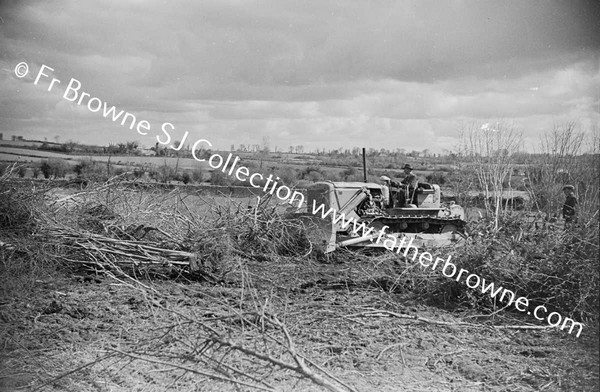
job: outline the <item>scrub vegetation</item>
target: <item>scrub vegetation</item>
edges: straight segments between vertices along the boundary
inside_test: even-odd
[[[331,256],[319,253],[311,221],[286,217],[286,208],[273,197],[239,197],[224,189],[165,186],[127,168],[118,174],[107,163],[79,162],[72,169],[81,181],[63,182],[55,169],[50,170],[49,180],[35,181],[20,175],[18,163],[5,166],[0,181],[0,309],[2,349],[1,390],[156,391],[272,390],[389,391],[420,391],[443,390],[477,391],[598,390],[598,289],[598,149],[584,155],[585,140],[580,140],[579,149],[543,155],[544,162],[515,163],[520,157],[513,153],[469,156],[466,150],[461,168],[432,171],[447,179],[446,191],[471,211],[466,245],[454,249],[432,250],[433,255],[452,258],[454,264],[528,297],[533,305],[541,304],[585,325],[580,337],[556,329],[440,274],[392,252],[339,250]],[[580,206],[577,225],[567,226],[556,216],[561,202],[560,190],[565,183],[576,185]],[[273,168],[301,184],[330,176],[328,167],[307,165],[303,170]],[[529,196],[518,205],[504,194],[516,185],[514,175],[526,170],[519,184]],[[578,133],[561,140],[562,131],[546,140],[553,145],[577,145]],[[360,180],[360,171],[348,166],[339,170],[340,180]],[[374,166],[370,175],[376,176],[391,170]],[[208,170],[189,177],[204,180]],[[260,161],[252,170],[261,171]]]

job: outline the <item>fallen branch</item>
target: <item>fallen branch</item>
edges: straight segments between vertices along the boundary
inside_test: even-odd
[[[509,325],[501,326],[485,325],[462,322],[451,322],[434,320],[418,316],[419,315],[408,315],[396,313],[391,311],[374,309],[367,311],[344,316],[345,318],[360,317],[382,317],[387,316],[396,318],[413,320],[436,325],[453,326],[464,326],[480,328],[510,329],[537,330],[553,329],[557,327],[549,326],[519,325]]]
[[[98,363],[104,361],[109,358],[114,356],[114,353],[113,353],[100,357],[92,361],[86,363],[68,371],[61,374],[49,380],[34,388],[31,392],[37,391],[51,384],[52,384],[61,379]]]
[[[284,348],[287,353],[293,358],[294,363],[290,363],[274,357],[268,353],[262,353],[243,345],[236,343],[225,337],[214,328],[208,325],[209,321],[213,322],[218,319],[222,320],[223,316],[215,319],[203,319],[196,317],[192,317],[179,311],[172,309],[161,304],[156,300],[148,296],[146,300],[150,300],[155,306],[182,318],[187,322],[194,324],[210,333],[206,341],[238,352],[270,364],[281,369],[290,370],[309,380],[315,384],[323,387],[333,392],[345,392],[347,391],[356,392],[356,390],[341,381],[320,367],[315,366],[313,362],[305,358],[296,352],[295,346],[290,334],[285,325],[274,316],[268,316],[263,313],[252,312],[248,313],[246,312],[242,313],[232,307],[228,310],[232,312],[229,318],[233,320],[237,318],[252,324],[246,316],[258,316],[261,321],[268,323],[276,327],[280,330],[284,338],[282,342],[263,332],[260,334],[265,338]],[[345,389],[339,387],[325,378],[317,374],[305,364],[309,363],[326,376],[343,386]],[[258,323],[255,319],[254,324]]]
[[[294,344],[285,325],[275,318],[265,318],[265,320],[279,327],[284,335],[286,343],[286,348],[296,365],[291,364],[278,359],[266,354],[262,354],[241,345],[236,344],[224,339],[213,337],[213,341],[222,345],[227,346],[235,350],[270,363],[281,368],[290,370],[295,372],[310,380],[314,383],[327,389],[333,392],[345,392],[345,391],[329,381],[313,372],[305,363],[303,357],[299,356],[296,352]],[[355,389],[343,384],[348,390],[355,391]],[[324,373],[333,378],[337,381],[337,379],[324,372]]]

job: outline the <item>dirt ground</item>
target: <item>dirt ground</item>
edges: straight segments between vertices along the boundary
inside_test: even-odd
[[[398,284],[391,284],[391,270],[398,267],[383,259],[368,275],[358,262],[351,261],[326,264],[291,259],[244,261],[244,274],[233,274],[222,282],[194,282],[183,279],[139,278],[147,290],[141,291],[126,281],[80,270],[38,280],[26,294],[0,300],[2,364],[0,374],[0,391],[38,390],[60,391],[192,391],[253,390],[243,386],[234,387],[185,371],[179,373],[164,362],[150,362],[115,354],[152,347],[171,358],[184,356],[175,331],[166,328],[166,311],[193,314],[197,317],[216,317],[221,310],[216,301],[240,308],[267,308],[287,326],[297,351],[354,390],[365,391],[597,391],[599,387],[599,349],[597,332],[588,329],[579,338],[553,329],[535,330],[490,328],[490,317],[473,317],[476,313],[446,310],[423,303]],[[316,384],[298,380],[285,372],[272,377],[274,390],[326,390]],[[494,315],[494,325],[523,325],[532,320],[516,319],[514,313]],[[432,321],[425,322],[405,317],[416,315]],[[157,293],[158,303],[143,293]]]

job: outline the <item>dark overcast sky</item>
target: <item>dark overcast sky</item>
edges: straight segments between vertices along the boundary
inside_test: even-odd
[[[141,1],[107,0],[83,1],[0,1],[0,132],[38,139],[46,138],[105,144],[135,139],[150,147],[163,122],[175,124],[174,139],[189,131],[193,139],[206,138],[222,149],[238,143],[260,143],[265,135],[281,149],[300,144],[308,148],[366,147],[440,150],[455,147],[462,125],[501,121],[524,130],[530,147],[540,132],[568,121],[578,121],[583,130],[590,130],[600,122],[600,1],[422,1],[250,1]],[[65,86],[72,77],[81,81],[84,91],[152,123],[149,136],[142,136],[62,98]],[[32,80],[43,63],[55,69],[52,75],[64,83],[47,93],[49,79],[36,86]],[[31,67],[29,76],[17,79],[13,68],[23,60]]]

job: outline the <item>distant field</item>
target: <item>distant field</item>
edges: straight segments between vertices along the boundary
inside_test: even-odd
[[[99,162],[108,162],[109,156],[93,155],[74,155],[43,151],[18,148],[4,147],[0,147],[0,161],[34,162],[39,163],[45,159],[54,158],[74,162],[90,159]],[[110,157],[111,164],[126,166],[140,166],[149,165],[160,166],[165,165],[173,167],[177,165],[180,169],[187,170],[191,170],[199,168],[209,171],[213,169],[205,162],[199,162],[191,158],[158,157],[150,156],[114,155]],[[317,166],[318,162],[309,164],[303,163],[285,163],[268,160],[262,162],[262,170],[279,169],[289,167],[300,171],[305,169],[309,166]],[[260,159],[251,159],[242,157],[243,161],[246,165],[250,162],[258,169],[261,165]],[[338,173],[345,169],[325,166],[320,166],[322,170],[328,173]],[[229,152],[219,152],[225,158]],[[257,169],[253,168],[251,170],[257,171]],[[235,157],[238,153],[233,153]],[[362,171],[362,169],[357,168],[357,170]]]
[[[0,160],[8,161],[40,162],[44,159],[55,158],[70,161],[78,161],[92,159],[90,160],[101,162],[107,162],[110,157],[111,163],[122,165],[134,165],[138,166],[149,165],[154,165],[159,166],[166,165],[174,167],[178,164],[181,169],[190,169],[201,168],[208,169],[210,168],[207,162],[199,162],[190,158],[180,158],[177,164],[178,158],[170,157],[137,156],[125,155],[102,156],[94,155],[71,155],[44,151],[14,148],[0,147]]]
[[[25,157],[50,158],[58,158],[68,160],[72,159],[76,156],[74,156],[46,151],[19,148],[15,147],[8,147],[0,146],[0,152],[4,155],[10,156],[12,157],[16,156]]]
[[[38,157],[30,157],[18,155],[11,154],[0,151],[0,161],[17,162],[41,162],[42,158]]]
[[[0,140],[0,148],[5,147],[14,147],[16,148],[21,147],[38,148],[44,144],[45,143],[49,145],[54,145],[58,146],[59,144],[57,143],[37,141],[21,140]]]
[[[166,165],[173,168],[177,167],[182,171],[188,171],[199,169],[209,172],[213,171],[207,161],[199,162],[191,158],[162,157],[148,156],[122,155],[76,155],[14,147],[0,146],[0,161],[9,162],[17,162],[39,164],[46,159],[62,159],[72,166],[81,161],[90,160],[106,164],[110,158],[110,163],[116,167],[157,167]],[[309,168],[313,167],[322,174],[325,179],[336,180],[343,178],[342,172],[348,169],[349,165],[334,166],[327,164],[329,158],[325,157],[310,159],[303,155],[299,155],[291,158],[286,155],[277,154],[265,158],[247,153],[232,152],[233,156],[239,156],[242,160],[242,164],[248,167],[251,172],[275,173],[279,175],[285,171],[291,169],[295,170],[297,178],[301,178],[299,173],[306,173]],[[369,170],[375,169],[368,177],[369,182],[379,182],[379,176],[384,174],[399,182],[404,177],[404,173],[398,169],[387,169],[383,167],[373,167],[368,163]],[[414,170],[420,181],[425,182],[427,176],[435,172],[432,170]],[[363,168],[354,166],[355,174],[351,177],[357,181],[362,181]],[[219,152],[224,157],[228,156],[229,152]],[[314,175],[308,177],[315,179]],[[320,177],[317,173],[316,178]]]

